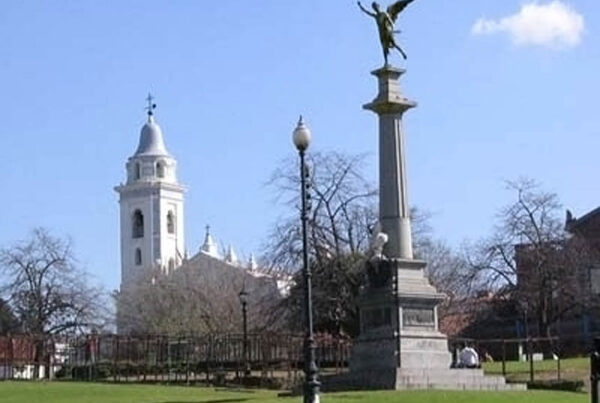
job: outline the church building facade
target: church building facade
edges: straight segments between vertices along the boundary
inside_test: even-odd
[[[136,287],[151,279],[153,285],[158,276],[176,276],[180,273],[193,274],[194,281],[201,281],[200,288],[207,285],[214,288],[222,288],[224,284],[242,287],[257,304],[259,300],[276,301],[288,292],[292,277],[268,274],[260,268],[252,255],[246,262],[239,261],[231,245],[221,253],[207,226],[204,241],[193,256],[188,257],[184,235],[184,196],[186,189],[177,179],[177,161],[167,150],[160,127],[155,120],[154,106],[149,95],[148,117],[141,129],[137,150],[126,161],[126,181],[113,188],[119,194],[120,216],[121,284],[119,294],[134,305],[144,304],[134,298]],[[119,334],[134,331],[135,314],[126,313],[117,303],[117,326]],[[235,290],[236,299],[240,290]],[[137,327],[137,331],[146,331]]]

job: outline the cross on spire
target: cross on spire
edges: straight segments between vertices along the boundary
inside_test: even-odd
[[[150,116],[154,115],[153,114],[153,110],[156,108],[156,104],[154,102],[153,104],[154,97],[149,93],[146,99],[146,100],[148,104],[145,108],[147,110],[147,114]]]

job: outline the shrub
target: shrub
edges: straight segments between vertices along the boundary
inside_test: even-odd
[[[584,384],[583,380],[547,380],[545,381],[538,381],[528,382],[528,388],[530,389],[553,390],[562,391],[579,392],[583,390]]]

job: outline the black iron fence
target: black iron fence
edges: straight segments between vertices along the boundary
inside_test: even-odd
[[[21,335],[0,337],[0,380],[17,379],[64,379],[88,381],[131,382],[193,383],[222,384],[240,381],[263,386],[287,386],[295,383],[302,377],[304,336],[295,334],[249,334],[245,355],[243,334],[210,334],[199,336],[157,336],[153,335],[129,336],[110,334],[88,334],[88,335],[39,338]],[[549,379],[561,380],[588,371],[587,363],[575,363],[586,368],[572,368],[572,361],[563,361],[568,358],[587,355],[592,349],[592,337],[575,336],[545,338],[495,339],[449,339],[449,349],[456,357],[465,344],[474,347],[484,365],[485,372],[505,375],[507,379],[517,382],[528,382]],[[349,339],[318,335],[316,355],[321,373],[339,373],[347,370],[350,357],[351,343]],[[245,375],[247,366],[251,369],[250,376]]]
[[[479,339],[457,338],[449,339],[449,347],[455,362],[462,348],[466,346],[473,347],[478,353],[481,361],[486,372],[504,375],[510,381],[532,383],[538,381],[559,381],[569,378],[573,380],[583,380],[589,371],[587,361],[588,354],[592,351],[593,336],[575,335],[566,335],[553,337],[539,337],[504,339]]]
[[[247,364],[251,370],[249,377],[264,386],[274,383],[286,384],[295,382],[300,375],[303,363],[303,336],[290,334],[249,334],[245,355],[243,334],[211,334],[200,336],[128,336],[108,334],[90,334],[85,336],[40,338],[19,335],[0,337],[0,379],[36,379],[40,378],[126,382],[210,383],[221,384],[242,379]],[[317,337],[317,358],[319,367],[325,372],[342,372],[347,366],[350,353],[350,340],[322,335]]]

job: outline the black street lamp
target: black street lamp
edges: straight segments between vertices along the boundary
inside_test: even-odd
[[[243,348],[242,353],[243,357],[244,377],[245,378],[251,374],[251,370],[249,365],[248,354],[248,344],[247,321],[247,312],[248,294],[244,287],[239,293],[239,297],[242,308],[243,322]]]
[[[307,186],[308,170],[305,163],[305,152],[309,145],[311,138],[311,134],[300,116],[299,122],[293,133],[293,141],[299,153],[300,159],[301,195],[301,207],[303,271],[305,283],[305,299],[306,333],[304,345],[305,360],[304,361],[305,382],[304,389],[304,403],[319,403],[319,391],[318,370],[315,357],[315,343],[313,330],[312,299],[311,279],[312,275],[308,261],[307,217]]]
[[[591,403],[599,403],[599,390],[598,385],[600,378],[600,338],[594,338],[594,350],[591,354],[590,359],[590,377],[591,383],[590,385]]]

